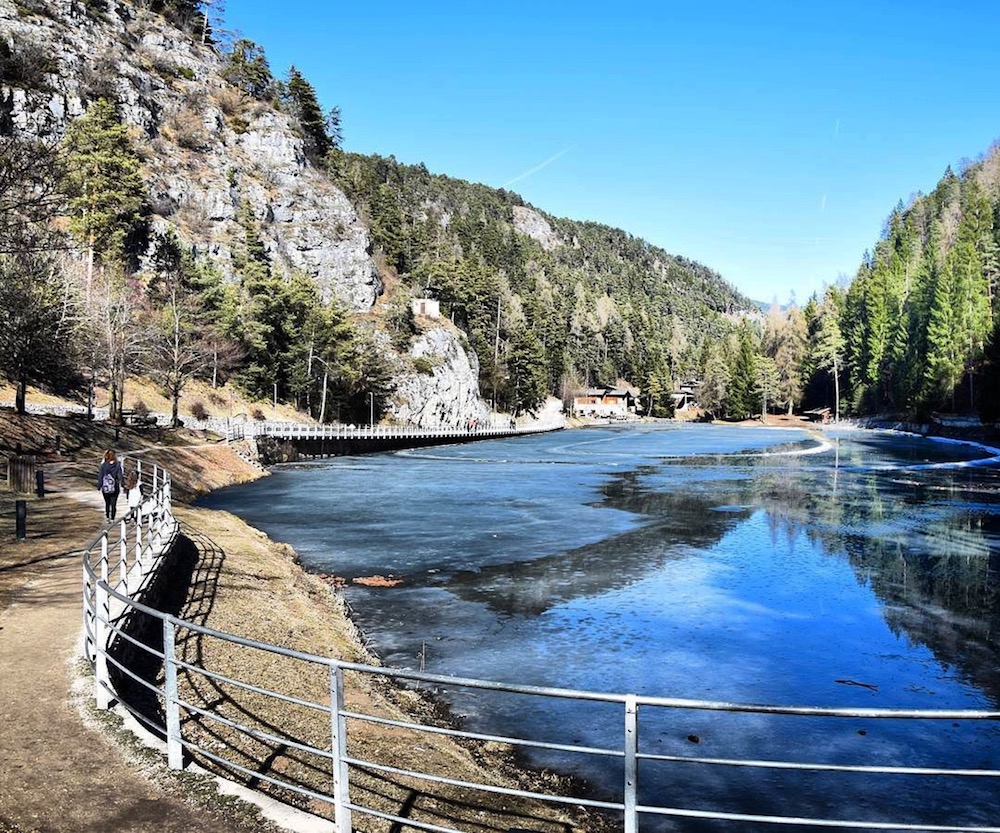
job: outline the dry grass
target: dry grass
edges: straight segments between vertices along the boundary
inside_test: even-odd
[[[210,135],[205,126],[204,119],[197,111],[187,108],[181,108],[168,116],[164,121],[161,128],[161,132],[164,137],[182,148],[193,150],[199,150],[208,146],[210,142]]]
[[[371,663],[341,601],[319,577],[301,571],[290,548],[276,544],[228,513],[185,508],[178,513],[191,543],[186,562],[192,566],[191,592],[179,613],[183,618],[261,641],[320,656]],[[584,827],[569,814],[529,802],[427,783],[392,775],[354,771],[351,779],[352,799],[380,810],[435,824],[456,824],[460,829],[503,832],[513,828],[547,831],[598,830],[600,821],[590,818]],[[466,745],[408,730],[352,722],[349,754],[386,764],[496,785],[559,788],[558,779],[518,772],[506,752],[491,745]],[[234,646],[193,632],[181,635],[178,645],[183,657],[215,672],[321,706],[329,705],[329,673],[326,667]],[[182,698],[234,720],[277,734],[286,732],[297,742],[329,751],[331,731],[327,713],[280,702],[198,674],[185,674]],[[235,761],[264,775],[276,776],[314,791],[328,793],[333,789],[329,760],[284,744],[250,738],[192,714],[185,726],[185,734],[210,750],[224,745],[236,751]],[[449,715],[417,692],[401,689],[374,678],[346,674],[347,709],[397,719],[414,718],[441,726],[450,726]],[[269,786],[265,780],[230,771],[227,775],[315,813],[330,816],[330,805]],[[358,814],[354,822],[359,832],[391,829],[385,823]]]

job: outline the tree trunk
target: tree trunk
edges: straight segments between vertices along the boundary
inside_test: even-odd
[[[175,429],[179,427],[180,422],[179,417],[179,408],[180,388],[175,386],[172,392],[172,402],[171,423],[171,427]]]
[[[306,377],[307,381],[306,388],[306,410],[310,417],[313,417],[312,404],[312,368],[314,353],[314,341],[310,340],[307,362],[307,370]]]
[[[836,360],[833,365],[835,390],[835,422],[839,422],[839,371]]]
[[[88,380],[87,399],[87,420],[93,420],[94,416],[93,408],[94,402],[94,392],[95,374],[94,363],[92,359],[90,370],[90,375]]]
[[[324,365],[323,384],[319,420],[320,424],[325,423],[326,415],[327,394],[328,384],[328,371]]]

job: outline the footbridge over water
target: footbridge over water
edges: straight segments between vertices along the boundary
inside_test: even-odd
[[[275,422],[249,422],[231,426],[226,433],[230,441],[244,439],[257,446],[258,455],[267,462],[289,461],[294,459],[340,456],[471,442],[490,439],[505,439],[561,430],[566,426],[558,422],[537,423],[511,426],[480,426],[464,428],[422,428],[410,426],[379,426],[327,425]]]

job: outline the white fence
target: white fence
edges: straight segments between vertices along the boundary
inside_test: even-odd
[[[904,820],[907,808],[897,804],[888,811],[896,820],[820,817],[803,814],[795,792],[781,795],[780,811],[759,814],[693,807],[689,791],[675,791],[661,804],[640,801],[645,768],[663,764],[738,772],[778,772],[930,780],[940,792],[942,780],[985,779],[1000,791],[1000,771],[988,768],[829,762],[818,747],[811,750],[816,760],[718,758],[688,754],[654,754],[651,743],[644,744],[640,715],[726,713],[748,719],[906,721],[972,721],[992,738],[1000,712],[971,710],[923,711],[766,706],[523,686],[402,671],[351,663],[250,640],[162,612],[139,601],[177,539],[178,529],[171,512],[169,474],[148,464],[141,475],[153,491],[142,514],[128,517],[101,533],[84,558],[85,655],[95,671],[95,700],[103,709],[116,699],[147,723],[155,724],[113,686],[114,674],[137,685],[157,702],[162,725],[151,725],[165,734],[169,767],[181,768],[188,756],[210,762],[224,771],[329,810],[333,830],[348,833],[358,824],[390,823],[394,830],[413,829],[451,833],[482,830],[482,813],[463,821],[450,812],[420,818],[372,799],[378,791],[366,786],[374,776],[434,795],[436,808],[460,794],[453,807],[476,808],[476,796],[503,796],[504,802],[551,808],[582,807],[617,817],[626,833],[640,831],[640,820],[714,820],[739,824],[738,830],[758,830],[791,825],[815,828],[1000,833],[1000,827],[953,824],[950,819]],[[582,707],[606,709],[607,735],[618,741],[604,745],[583,745],[570,725],[561,740],[465,731],[442,721],[400,719],[347,701],[348,681],[363,678],[389,679],[396,684],[519,698],[523,710],[572,701]],[[459,738],[463,744],[500,744],[522,751],[613,762],[618,773],[613,782],[599,785],[607,798],[589,798],[506,786],[488,779],[469,781],[429,764],[400,764],[359,739],[376,729],[397,737],[397,746],[430,748],[435,737]],[[313,715],[324,726],[323,741],[304,740],[301,730],[252,719],[248,709],[223,714],[222,703],[232,700],[236,692]],[[277,664],[266,687],[220,670],[206,662],[216,641],[225,641],[248,657],[261,651]],[[266,749],[292,751],[308,768],[310,779],[289,775],[268,760],[251,760],[237,739],[247,738]],[[280,690],[281,682],[315,672],[328,682],[320,696],[307,698]],[[189,681],[206,681],[216,698],[197,702],[180,695],[179,676]],[[151,640],[136,639],[125,624],[132,615],[157,623]],[[177,645],[192,638],[199,641],[196,659],[178,654]],[[194,721],[216,727],[207,737],[190,730]],[[153,675],[135,670],[140,663],[157,668]],[[111,648],[128,642],[128,653]],[[135,661],[122,660],[130,651]]]

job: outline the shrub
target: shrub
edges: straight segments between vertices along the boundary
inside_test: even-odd
[[[136,399],[133,404],[133,411],[137,416],[144,417],[149,414],[149,409],[145,402],[141,399]]]
[[[0,40],[0,75],[7,85],[28,90],[45,91],[49,88],[46,76],[57,71],[58,67],[54,58],[50,56],[46,49],[34,41],[25,39],[14,42],[13,47],[5,41]]]
[[[425,357],[418,357],[413,360],[414,367],[419,374],[428,375],[432,375],[433,373],[434,365],[432,361]]]
[[[116,62],[105,56],[101,56],[94,64],[88,63],[82,67],[80,78],[80,85],[83,98],[87,101],[96,101],[103,98],[113,103],[118,101],[117,81],[120,74]]]
[[[219,108],[227,118],[238,116],[244,114],[249,107],[251,102],[249,96],[234,87],[227,85],[216,90],[212,97]]]
[[[180,147],[193,150],[204,148],[208,143],[209,138],[203,120],[197,112],[185,108],[172,113],[165,121],[161,131],[164,136]]]
[[[218,392],[213,390],[209,392],[208,397],[210,402],[214,405],[220,407],[226,405],[226,399]]]
[[[192,415],[195,419],[203,421],[209,418],[209,414],[204,404],[201,400],[196,400],[190,405],[189,410]]]
[[[266,418],[262,410],[258,407],[253,409],[251,413],[252,418],[257,421],[265,421]]]

